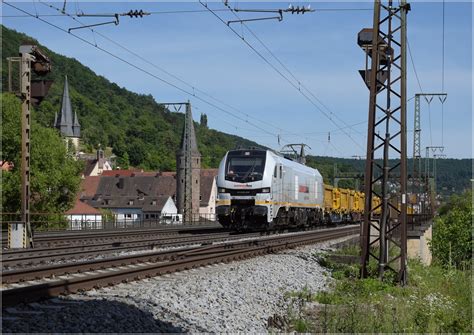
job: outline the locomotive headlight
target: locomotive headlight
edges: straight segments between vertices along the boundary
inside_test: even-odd
[[[226,193],[226,189],[224,188],[218,188],[218,193]]]
[[[262,188],[261,192],[264,193],[270,193],[270,188]]]

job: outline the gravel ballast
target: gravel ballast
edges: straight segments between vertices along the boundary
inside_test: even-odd
[[[44,311],[40,313],[27,315],[17,314],[3,310],[3,332],[178,332],[210,332],[214,333],[229,332],[267,332],[268,317],[286,314],[291,303],[290,299],[285,298],[285,293],[301,290],[306,287],[309,291],[313,292],[326,288],[329,279],[325,269],[318,264],[314,254],[348,238],[344,238],[300,248],[232,263],[216,265],[173,274],[86,292],[34,305],[17,306],[18,311]],[[73,303],[59,303],[72,299]]]

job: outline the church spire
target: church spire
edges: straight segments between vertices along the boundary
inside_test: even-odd
[[[73,121],[74,123],[72,112],[72,108],[70,99],[68,81],[67,76],[65,76],[65,80],[61,104],[61,108],[58,119],[56,119],[55,126],[60,131],[63,136],[70,137],[74,137],[73,126]]]
[[[183,154],[187,152],[188,144],[190,149],[192,156],[200,156],[200,153],[198,149],[193,120],[190,103],[188,102],[186,105],[185,123],[181,140],[180,149],[181,153]]]

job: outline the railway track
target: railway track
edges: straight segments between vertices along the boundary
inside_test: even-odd
[[[163,251],[146,254],[127,256],[70,264],[61,264],[41,268],[4,271],[2,281],[2,299],[4,306],[9,306],[24,302],[29,302],[41,299],[99,287],[112,285],[126,281],[131,281],[217,263],[228,262],[279,251],[294,247],[356,234],[359,232],[359,226],[349,226],[337,228],[325,229],[300,233],[280,235],[242,241],[228,242],[184,249]],[[23,278],[24,282],[17,282]]]
[[[124,240],[123,239],[143,238],[143,236],[164,236],[186,234],[202,234],[222,231],[226,231],[221,226],[217,225],[195,226],[179,226],[181,227],[172,226],[159,228],[141,229],[122,229],[106,231],[67,231],[69,232],[60,231],[44,233],[39,233],[35,234],[35,247],[38,248],[72,245],[76,245],[91,244],[97,242]],[[2,231],[2,247],[5,248],[7,244],[6,232]]]
[[[198,244],[206,244],[233,239],[237,239],[260,236],[260,233],[253,233],[237,235],[232,235],[228,232],[222,233],[191,235],[184,236],[180,235],[167,237],[158,237],[150,239],[125,240],[123,241],[81,245],[82,246],[65,246],[50,248],[40,248],[21,250],[5,251],[2,255],[2,267],[5,269],[28,265],[34,265],[51,262],[76,260],[81,258],[103,256],[101,255],[123,252],[141,250],[153,250],[157,248],[176,247]]]

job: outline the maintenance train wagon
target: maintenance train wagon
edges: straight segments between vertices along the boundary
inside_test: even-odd
[[[217,179],[218,194],[216,208],[216,212],[219,222],[225,227],[237,230],[260,229],[264,228],[302,226],[313,226],[326,223],[351,222],[361,221],[365,198],[363,193],[347,189],[334,188],[323,183],[323,179],[319,171],[279,155],[269,150],[234,150],[226,153],[220,164]],[[380,199],[374,198],[374,205],[379,205]]]

